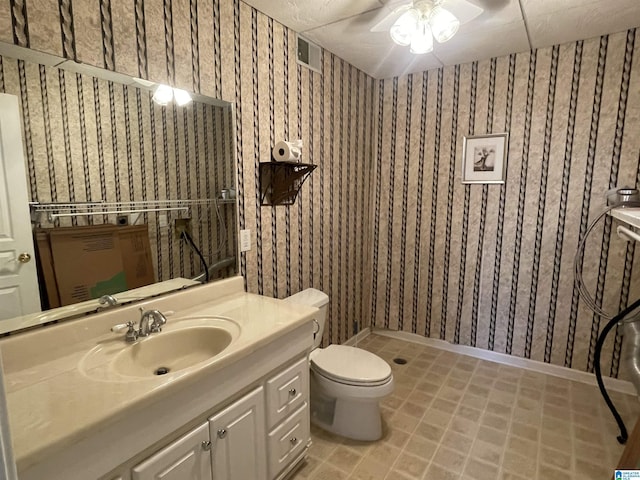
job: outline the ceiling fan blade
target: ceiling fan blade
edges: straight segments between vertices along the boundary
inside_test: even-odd
[[[396,8],[390,12],[385,8],[381,9],[381,12],[387,11],[388,13],[385,15],[376,23],[370,29],[371,32],[388,32],[389,30],[401,15],[412,7],[412,2],[409,3]]]
[[[466,0],[444,0],[440,5],[444,8],[449,11],[457,17],[461,24],[464,24],[472,20],[483,13],[483,9]]]

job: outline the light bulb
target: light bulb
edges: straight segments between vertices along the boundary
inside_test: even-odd
[[[391,28],[390,33],[391,37],[395,43],[404,46],[411,44],[413,34],[416,32],[418,26],[419,14],[417,10],[412,8],[399,17]]]
[[[431,52],[433,49],[433,38],[431,30],[427,22],[425,21],[419,22],[417,31],[413,35],[411,41],[411,45],[410,49],[411,53],[418,54],[423,54]]]
[[[174,93],[172,88],[168,85],[160,84],[156,89],[152,98],[155,103],[159,105],[166,106],[173,98]]]
[[[173,95],[178,106],[183,106],[191,102],[192,100],[191,96],[187,91],[180,89],[174,88],[173,91]]]
[[[449,11],[439,6],[435,6],[429,14],[429,21],[433,35],[439,43],[444,43],[453,37],[458,30],[460,23],[458,19]]]

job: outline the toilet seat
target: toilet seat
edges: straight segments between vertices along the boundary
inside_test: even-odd
[[[353,347],[341,345],[331,345],[324,349],[318,348],[311,352],[310,357],[311,368],[318,374],[326,378],[339,383],[356,386],[376,386],[383,385],[389,382],[392,376],[391,369],[387,362],[376,355],[365,350]]]

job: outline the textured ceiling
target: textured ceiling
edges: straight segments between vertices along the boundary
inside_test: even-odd
[[[617,32],[640,26],[640,0],[469,0],[485,10],[481,15],[461,26],[457,34],[449,41],[443,44],[436,43],[432,54],[412,55],[407,47],[401,47],[394,44],[387,32],[373,32],[369,30],[397,7],[411,0],[243,0],[248,4],[337,55],[375,78],[387,78],[449,65],[469,62]]]

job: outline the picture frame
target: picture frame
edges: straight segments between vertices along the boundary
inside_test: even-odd
[[[467,184],[504,184],[506,180],[506,171],[508,151],[508,133],[501,133],[470,136],[465,136],[463,143],[462,168],[462,183]]]

